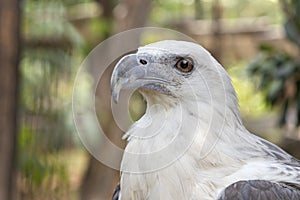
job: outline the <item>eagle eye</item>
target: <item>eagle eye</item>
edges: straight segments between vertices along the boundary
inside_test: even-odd
[[[193,63],[190,59],[184,58],[180,58],[177,62],[175,66],[179,71],[186,73],[190,72],[193,69],[194,65],[193,67]]]

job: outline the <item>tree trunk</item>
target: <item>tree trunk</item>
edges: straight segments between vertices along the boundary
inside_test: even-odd
[[[15,158],[15,145],[17,128],[17,100],[18,72],[20,40],[19,34],[20,16],[19,1],[15,0],[0,0],[0,67],[0,109],[1,113],[0,118],[0,200],[7,200],[14,199],[15,189],[15,178],[14,174],[15,168],[14,164]]]
[[[222,23],[221,21],[223,13],[223,8],[221,2],[221,0],[215,0],[213,1],[212,12],[212,27],[213,37],[214,37],[212,53],[216,60],[222,64],[222,34],[221,36],[222,30]]]
[[[115,30],[118,32],[124,31],[130,29],[141,27],[145,26],[148,17],[151,10],[151,8],[152,0],[142,0],[144,1],[138,0],[121,0],[119,5],[118,6],[118,7],[123,9],[116,9],[118,10],[116,11],[121,10],[122,12],[116,14],[115,18],[116,22],[115,24],[116,26]],[[123,15],[123,12],[127,13],[125,14],[127,15]]]

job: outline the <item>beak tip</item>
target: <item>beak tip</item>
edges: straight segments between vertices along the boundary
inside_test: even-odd
[[[120,91],[124,88],[126,88],[126,86],[130,81],[128,77],[127,78],[127,73],[131,68],[132,67],[138,65],[136,57],[136,54],[129,54],[121,59],[116,65],[112,73],[111,78],[111,95],[114,102],[115,103],[117,104],[118,103]]]
[[[113,91],[112,96],[112,98],[115,104],[117,104],[118,103],[119,95],[118,93],[114,93]]]

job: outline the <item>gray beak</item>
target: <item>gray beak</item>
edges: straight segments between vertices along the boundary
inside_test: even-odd
[[[168,92],[164,85],[169,81],[165,81],[164,77],[160,74],[155,73],[153,69],[155,66],[155,64],[147,63],[147,60],[144,64],[139,63],[138,59],[136,54],[131,54],[122,58],[116,65],[113,71],[111,79],[111,93],[114,101],[117,103],[119,98],[119,94],[122,89],[137,89],[143,87],[159,91],[163,93],[167,93]],[[149,69],[152,68],[152,70]]]
[[[111,93],[114,101],[117,103],[119,98],[119,94],[122,88],[123,89],[135,89],[140,87],[144,84],[142,84],[143,77],[147,76],[146,75],[146,71],[147,71],[146,67],[139,63],[138,63],[136,54],[131,54],[122,58],[116,65],[113,71],[111,79]]]

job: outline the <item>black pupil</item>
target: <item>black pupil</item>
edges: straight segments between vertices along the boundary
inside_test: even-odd
[[[184,69],[188,67],[188,61],[184,60],[182,60],[180,64],[180,67]]]
[[[144,65],[148,64],[147,63],[147,61],[142,59],[140,59],[140,63]]]

